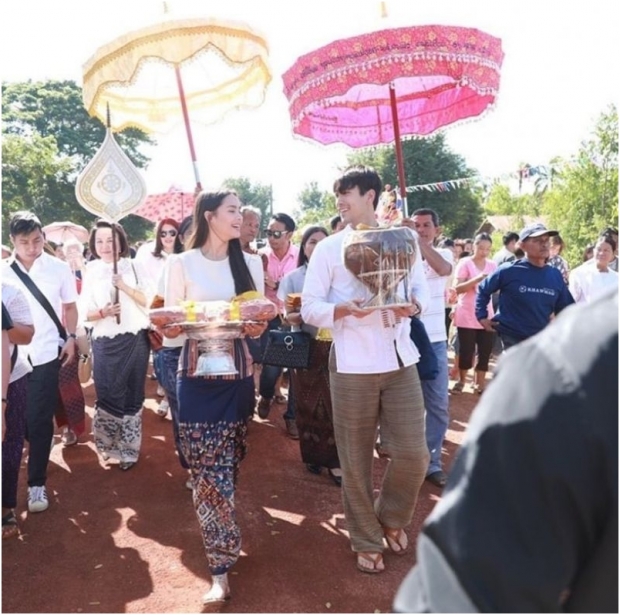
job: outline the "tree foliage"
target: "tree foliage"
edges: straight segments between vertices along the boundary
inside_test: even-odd
[[[244,205],[251,205],[261,210],[261,229],[265,229],[272,212],[272,204],[273,200],[272,193],[272,186],[259,183],[252,183],[247,177],[227,178],[223,183],[223,185],[236,191],[241,201]]]
[[[293,216],[300,230],[309,225],[318,225],[325,226],[329,232],[329,224],[330,220],[337,212],[335,196],[329,192],[319,190],[317,181],[307,184],[298,196],[298,200],[300,204],[300,209],[295,211]]]
[[[612,106],[600,116],[589,139],[583,142],[576,156],[572,161],[564,163],[559,169],[552,188],[545,193],[542,208],[543,214],[547,216],[550,224],[559,231],[566,244],[566,250],[564,255],[572,266],[579,265],[584,248],[595,240],[600,230],[609,226],[618,227],[618,119],[616,106]]]
[[[409,186],[434,183],[475,175],[475,171],[467,167],[463,158],[450,150],[446,144],[444,134],[440,134],[428,139],[405,140],[402,145],[406,181]],[[452,237],[466,237],[471,235],[481,223],[483,216],[480,197],[471,188],[462,187],[457,190],[435,191],[408,191],[408,214],[419,208],[431,208],[437,212],[445,234]],[[366,164],[375,168],[381,176],[384,183],[388,183],[395,187],[399,184],[395,151],[394,147],[388,147],[354,153],[348,157],[348,164]]]
[[[106,129],[98,119],[90,118],[82,102],[81,89],[74,81],[49,81],[36,82],[2,83],[2,98],[3,141],[2,150],[2,190],[3,242],[7,239],[7,222],[13,212],[26,208],[37,213],[44,225],[54,221],[67,219],[89,227],[94,221],[94,216],[81,207],[75,198],[75,182],[80,172],[100,147],[105,137]],[[152,140],[139,130],[129,129],[114,135],[121,147],[138,168],[144,168],[149,160],[139,149],[143,144],[153,144]],[[132,241],[143,239],[153,224],[137,216],[128,216],[121,221]]]

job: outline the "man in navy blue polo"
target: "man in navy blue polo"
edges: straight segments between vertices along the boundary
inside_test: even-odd
[[[542,223],[535,223],[524,228],[519,235],[519,246],[525,254],[524,258],[501,266],[492,274],[479,284],[476,299],[476,317],[487,331],[498,331],[504,351],[543,330],[553,317],[574,301],[558,269],[546,265],[546,261],[549,256],[550,236],[558,235],[558,231],[548,230]],[[492,294],[499,290],[498,310],[492,320],[487,318],[487,307]]]

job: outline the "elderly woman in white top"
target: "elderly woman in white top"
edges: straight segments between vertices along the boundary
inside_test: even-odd
[[[571,271],[569,278],[569,289],[576,303],[584,302],[589,303],[609,289],[618,287],[618,273],[610,268],[609,264],[613,261],[616,247],[615,241],[608,235],[600,236],[595,245],[593,258]]]
[[[92,329],[93,373],[96,396],[93,428],[96,446],[104,459],[113,458],[119,460],[120,470],[127,470],[134,466],[139,456],[141,441],[141,414],[144,397],[144,387],[148,364],[149,346],[147,331],[149,324],[146,308],[146,300],[140,266],[129,259],[129,245],[124,231],[120,225],[99,220],[91,232],[89,247],[96,260],[88,263],[78,304],[81,321]],[[117,274],[113,272],[114,246],[118,255]]]

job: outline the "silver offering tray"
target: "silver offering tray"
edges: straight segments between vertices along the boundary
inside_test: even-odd
[[[217,339],[230,340],[242,337],[243,328],[246,323],[242,321],[214,321],[210,322],[198,321],[182,322],[171,326],[181,326],[184,332],[190,339],[204,340]]]
[[[200,353],[193,376],[198,377],[228,376],[239,374],[234,362],[233,340],[242,337],[244,325],[250,324],[244,321],[221,321],[219,322],[186,322],[178,323],[189,338],[198,340],[198,346]]]

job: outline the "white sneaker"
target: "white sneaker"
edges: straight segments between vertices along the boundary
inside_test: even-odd
[[[77,436],[73,430],[67,427],[65,427],[62,432],[61,439],[63,446],[68,447],[77,444],[78,440]]]
[[[165,399],[160,402],[160,403],[157,409],[156,410],[156,414],[161,417],[166,417],[169,409],[169,402]]]
[[[160,385],[159,384],[157,388],[156,395],[159,397],[163,397],[165,396],[165,392],[164,388]]]
[[[49,506],[49,503],[45,486],[34,486],[28,488],[28,510],[33,513],[42,512],[46,510]]]
[[[226,573],[219,575],[214,575],[212,578],[212,585],[209,591],[203,595],[203,604],[209,604],[223,602],[230,599],[231,594]]]

